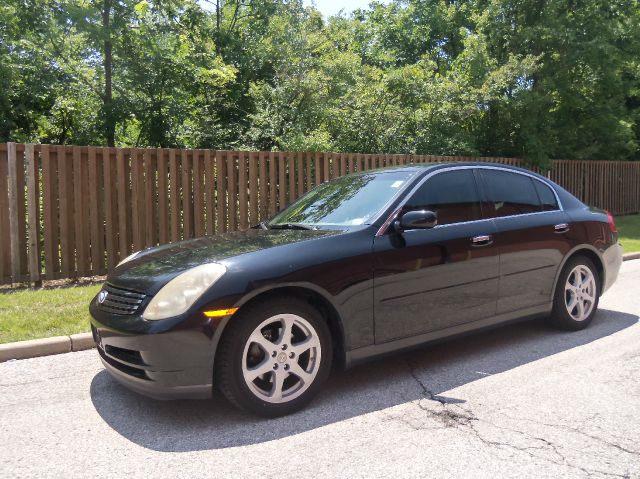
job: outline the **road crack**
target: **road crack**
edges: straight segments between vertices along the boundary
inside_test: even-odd
[[[415,430],[439,429],[454,428],[465,430],[482,443],[493,448],[514,450],[561,467],[567,467],[583,473],[588,477],[595,475],[613,477],[628,478],[630,474],[620,474],[599,470],[586,468],[571,462],[561,450],[563,447],[544,437],[533,435],[525,431],[495,424],[479,417],[471,410],[461,406],[459,402],[439,395],[429,388],[419,376],[414,365],[407,359],[408,370],[415,383],[419,386],[423,397],[414,402],[422,412],[426,412],[429,416],[444,425],[440,428],[424,425],[418,426],[404,418],[393,417],[388,419],[397,420],[408,425]],[[492,439],[486,436],[480,429],[481,424],[487,427],[519,435],[527,444],[522,445]],[[592,439],[603,442],[620,451],[634,455],[638,452],[585,433],[576,428],[564,427]],[[559,425],[553,425],[537,422],[537,424],[549,427],[563,427]],[[499,411],[494,411],[499,414],[514,421],[519,420],[508,416]]]

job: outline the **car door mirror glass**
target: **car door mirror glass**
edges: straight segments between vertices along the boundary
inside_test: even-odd
[[[429,229],[435,227],[437,224],[437,216],[435,212],[428,210],[417,210],[413,211],[409,211],[403,214],[399,219],[394,222],[394,227],[397,232],[401,232],[405,230],[420,229]]]

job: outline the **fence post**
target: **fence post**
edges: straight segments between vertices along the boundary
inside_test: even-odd
[[[16,144],[12,142],[7,143],[9,186],[9,213],[10,235],[11,267],[12,282],[17,283],[19,279],[21,268],[19,244],[19,218],[18,214],[19,190],[17,164]]]
[[[34,144],[27,144],[25,147],[25,154],[27,177],[27,206],[28,222],[27,226],[28,234],[28,254],[30,281],[37,284],[40,282],[39,227],[38,204],[38,180],[39,170],[37,161],[34,154]]]

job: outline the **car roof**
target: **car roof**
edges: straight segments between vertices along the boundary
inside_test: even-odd
[[[530,170],[516,166],[509,165],[500,163],[471,161],[467,162],[461,161],[450,162],[425,163],[421,163],[405,165],[400,165],[387,167],[364,171],[362,173],[375,172],[410,171],[420,172],[433,171],[441,169],[456,167],[491,167],[503,169],[535,176],[547,180],[542,176]]]
[[[565,210],[573,208],[584,208],[585,204],[558,184],[538,173],[524,168],[506,164],[490,162],[450,162],[426,163],[393,166],[370,171],[379,172],[398,171],[404,171],[421,172],[425,174],[419,176],[422,177],[429,171],[435,171],[448,168],[459,167],[499,168],[500,169],[528,175],[536,178],[553,188],[560,199]],[[361,173],[368,173],[366,171]]]

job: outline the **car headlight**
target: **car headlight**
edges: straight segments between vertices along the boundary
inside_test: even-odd
[[[211,263],[192,268],[176,277],[167,283],[152,299],[142,315],[145,320],[159,320],[177,316],[187,311],[204,292],[226,273],[226,267],[220,264],[215,263]]]
[[[135,258],[141,251],[137,251],[128,256],[118,263],[116,267],[118,267],[127,262]]]

